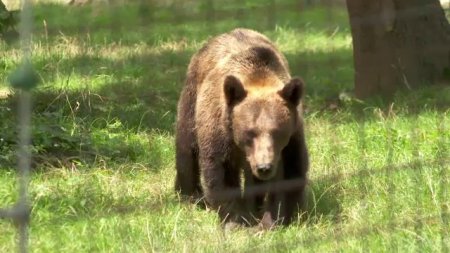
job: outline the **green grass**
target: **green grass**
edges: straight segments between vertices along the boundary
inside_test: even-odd
[[[391,102],[376,98],[369,101],[335,100],[340,93],[351,91],[353,82],[351,40],[345,9],[312,7],[299,11],[298,1],[278,0],[275,10],[261,1],[252,0],[245,3],[215,1],[216,12],[212,16],[207,2],[175,1],[173,5],[157,4],[153,6],[67,7],[49,4],[36,6],[33,45],[33,61],[42,81],[38,89],[33,92],[33,169],[30,186],[32,209],[30,236],[30,249],[34,252],[333,252],[444,252],[450,249],[450,194],[448,188],[450,177],[450,88],[437,86],[406,94],[397,94]],[[225,234],[219,227],[216,213],[180,202],[173,190],[174,166],[174,126],[177,100],[190,57],[210,36],[230,30],[237,26],[245,26],[263,32],[276,42],[289,61],[293,75],[301,75],[307,82],[305,119],[311,163],[307,219],[287,227],[264,232],[245,228]],[[0,44],[0,206],[12,205],[17,198],[15,164],[16,118],[16,96],[8,90],[7,75],[17,67],[21,56],[19,46]],[[10,222],[0,219],[0,252],[12,252],[16,247],[17,230]]]

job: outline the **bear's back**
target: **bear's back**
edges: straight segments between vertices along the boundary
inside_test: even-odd
[[[288,78],[288,65],[286,59],[278,50],[272,42],[265,36],[255,31],[242,28],[237,28],[228,33],[217,36],[209,40],[197,53],[192,59],[189,68],[189,73],[194,73],[197,79],[197,84],[200,85],[208,75],[215,70],[222,72],[221,76],[228,74],[240,74],[246,76],[251,75],[259,66],[263,65],[269,68],[274,72],[283,77]],[[217,76],[218,72],[213,74]]]

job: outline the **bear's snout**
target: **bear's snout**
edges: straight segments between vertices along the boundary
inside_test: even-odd
[[[267,179],[271,177],[273,173],[273,168],[272,164],[266,163],[264,164],[258,164],[256,167],[256,171],[259,178],[265,180],[263,179]]]

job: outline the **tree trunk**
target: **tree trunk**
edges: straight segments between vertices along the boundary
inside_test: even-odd
[[[444,73],[448,73],[450,66],[450,26],[441,7],[439,0],[347,0],[347,4],[353,40],[353,47],[355,71],[355,93],[357,97],[362,98],[377,94],[384,95],[391,95],[396,91],[403,88],[413,89],[441,81],[444,77]]]

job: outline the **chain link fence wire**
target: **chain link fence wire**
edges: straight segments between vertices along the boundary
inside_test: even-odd
[[[343,154],[336,135],[330,135],[328,141],[333,152],[328,167],[335,169],[326,175],[313,179],[318,182],[332,182],[339,184],[347,180],[356,179],[358,183],[360,204],[367,207],[367,179],[371,177],[384,177],[384,181],[387,186],[388,198],[388,209],[395,209],[396,195],[401,189],[397,188],[397,177],[393,177],[396,172],[414,170],[418,186],[423,180],[424,165],[438,167],[440,172],[439,194],[440,206],[440,215],[425,214],[421,210],[423,199],[420,197],[423,189],[418,187],[415,194],[418,210],[412,221],[398,220],[396,212],[390,213],[386,223],[368,226],[349,231],[338,226],[332,235],[310,235],[296,243],[314,248],[315,243],[326,241],[339,241],[351,236],[362,237],[361,248],[366,249],[370,243],[369,236],[383,229],[394,230],[413,226],[416,235],[417,253],[427,250],[421,248],[422,242],[423,225],[429,222],[440,223],[441,252],[449,252],[449,217],[448,194],[450,182],[448,173],[450,160],[448,142],[444,133],[450,131],[448,122],[444,120],[436,126],[440,136],[435,157],[425,159],[421,157],[417,118],[409,131],[415,141],[413,150],[414,160],[404,164],[395,164],[393,158],[396,154],[393,144],[395,136],[394,130],[389,120],[383,127],[387,132],[386,146],[387,154],[382,168],[373,168],[368,164],[366,151],[368,147],[367,123],[362,118],[358,123],[359,172],[347,172],[340,164],[340,158]],[[148,26],[152,29],[152,23],[166,23],[170,26],[200,22],[205,22],[204,26],[212,35],[221,30],[221,21],[232,19],[240,26],[254,25],[251,15],[255,13],[263,13],[266,18],[257,24],[261,29],[272,30],[278,29],[278,20],[289,10],[296,10],[299,16],[304,10],[318,5],[326,11],[325,29],[331,38],[340,28],[336,23],[334,8],[345,8],[345,1],[325,0],[321,1],[307,0],[292,1],[288,4],[281,4],[276,0],[260,1],[237,1],[201,0],[200,4],[204,17],[189,9],[191,1],[174,0],[170,1],[147,1],[143,0],[118,3],[110,0],[111,12],[120,11],[113,4],[139,4],[138,14],[143,26]],[[18,169],[19,197],[17,204],[10,208],[0,209],[0,218],[10,218],[18,228],[18,247],[20,252],[28,252],[28,231],[30,215],[30,206],[27,185],[28,187],[31,156],[30,149],[31,88],[37,83],[31,65],[31,31],[33,24],[30,0],[24,0],[21,14],[20,33],[23,58],[22,70],[18,72],[21,77],[17,83],[20,89],[18,117],[19,121]],[[124,32],[120,19],[112,19],[112,22],[104,27],[80,27],[80,31],[87,30],[92,33],[97,29],[109,29],[115,37],[123,36]],[[306,54],[294,64],[306,72],[322,63],[316,61],[313,56]],[[287,191],[308,183],[302,180],[292,180],[271,185],[270,188],[280,191]],[[397,15],[402,18],[406,18],[432,11],[428,9],[410,9]],[[338,56],[330,55],[325,61],[330,69],[336,69],[343,60]],[[229,198],[239,196],[242,192],[237,189],[224,192],[220,197]],[[265,186],[255,186],[248,190],[252,195],[265,191]],[[389,251],[396,251],[398,247],[396,239],[391,239],[389,243]],[[360,23],[370,23],[377,22],[377,18],[369,16],[361,19]],[[157,10],[164,4],[171,15],[161,15]],[[73,6],[84,1],[70,1]],[[45,26],[45,32],[56,33]],[[181,33],[179,29],[174,29],[174,33]],[[337,73],[330,72],[331,79]],[[429,50],[439,50],[434,47]],[[287,246],[280,244],[280,248]],[[178,34],[180,38],[184,34]]]
[[[0,218],[6,218],[11,220],[18,229],[18,238],[17,243],[19,252],[23,253],[28,252],[29,238],[30,204],[28,193],[29,176],[31,165],[31,95],[30,90],[34,88],[37,84],[38,80],[37,76],[33,69],[31,62],[31,36],[33,19],[32,14],[32,3],[28,0],[21,0],[21,7],[19,29],[22,57],[22,62],[18,69],[10,75],[9,80],[12,87],[18,89],[18,111],[17,116],[18,122],[17,126],[18,130],[17,160],[18,198],[16,204],[11,207],[0,209]]]

